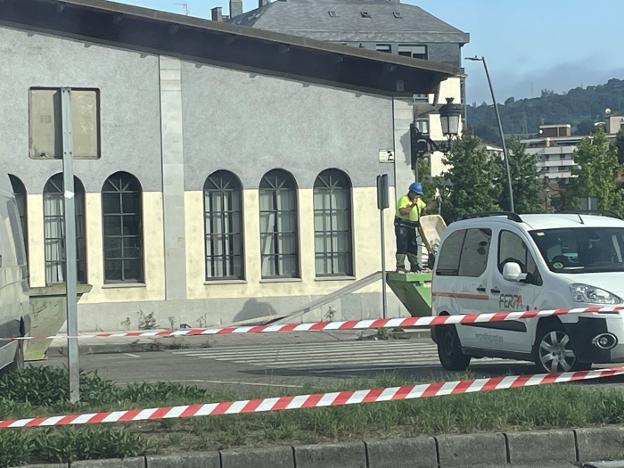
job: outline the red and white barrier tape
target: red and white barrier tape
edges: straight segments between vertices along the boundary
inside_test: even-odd
[[[310,408],[331,407],[359,404],[416,399],[461,394],[579,381],[624,375],[624,366],[607,369],[561,373],[511,376],[501,376],[497,377],[396,387],[290,396],[260,399],[185,405],[179,406],[104,412],[7,420],[0,421],[0,428],[42,427],[140,421],[149,421],[178,418],[269,412]]]
[[[305,332],[353,330],[408,327],[419,327],[436,326],[450,324],[467,324],[513,320],[571,314],[611,312],[624,312],[624,306],[616,306],[600,307],[595,306],[583,308],[521,311],[517,312],[507,312],[503,311],[492,313],[457,315],[448,315],[383,319],[352,320],[346,321],[321,322],[244,326],[231,326],[212,328],[194,328],[174,330],[156,330],[113,332],[100,332],[76,336],[58,335],[33,337],[5,338],[23,340],[66,338],[76,339],[97,338],[147,337],[151,338],[233,334],[262,333]]]

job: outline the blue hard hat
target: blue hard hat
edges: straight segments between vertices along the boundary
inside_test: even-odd
[[[424,195],[422,184],[418,182],[415,182],[409,185],[409,191],[415,192],[416,194],[420,195]]]

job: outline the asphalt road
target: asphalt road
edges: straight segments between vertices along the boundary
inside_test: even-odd
[[[417,383],[464,379],[467,373],[446,372],[440,365],[434,343],[428,338],[375,341],[371,340],[356,341],[352,338],[319,334],[314,336],[281,338],[277,343],[268,336],[255,336],[233,341],[223,340],[208,347],[192,347],[181,349],[163,349],[159,351],[81,354],[81,369],[97,370],[100,375],[120,383],[165,381],[199,385],[211,389],[231,389],[244,396],[258,396],[277,389],[291,393],[310,385],[314,387],[337,384],[349,388],[349,383],[360,388],[373,382],[367,382],[391,373],[403,375]],[[534,373],[532,363],[504,360],[480,359],[472,362],[469,372],[471,377],[482,377]],[[38,364],[61,366],[66,365],[66,357],[56,356]],[[599,384],[618,384],[621,380],[611,380]]]

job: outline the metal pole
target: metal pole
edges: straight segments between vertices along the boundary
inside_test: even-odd
[[[64,211],[64,218],[65,277],[66,287],[68,364],[69,374],[70,402],[76,402],[80,401],[79,382],[79,360],[78,343],[76,338],[78,334],[77,319],[77,270],[76,235],[74,177],[73,168],[73,147],[71,105],[71,88],[61,88],[63,163]]]
[[[481,57],[485,70],[492,98],[499,129],[503,150],[507,176],[510,208],[511,213],[515,211],[511,176],[510,172],[509,159],[505,138],[498,108],[492,84],[486,62],[485,57]]]
[[[381,250],[381,256],[382,278],[382,306],[383,318],[386,319],[387,317],[387,305],[386,282],[385,240],[384,217],[384,210],[380,208],[380,228]]]

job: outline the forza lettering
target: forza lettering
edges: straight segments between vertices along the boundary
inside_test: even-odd
[[[501,294],[499,298],[499,306],[501,310],[523,310],[523,300],[521,295]]]

